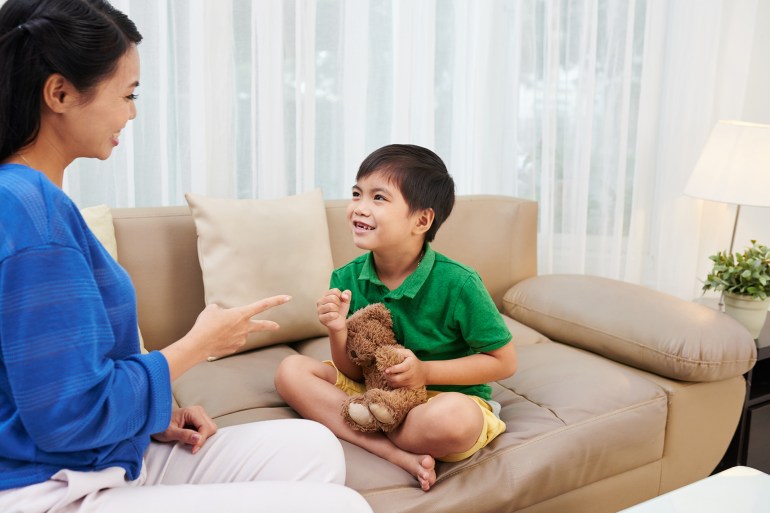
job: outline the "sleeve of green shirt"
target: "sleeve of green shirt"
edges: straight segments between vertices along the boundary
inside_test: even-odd
[[[461,288],[458,300],[455,304],[453,315],[454,320],[458,323],[463,337],[472,349],[478,352],[487,352],[498,349],[511,341],[512,336],[478,274],[474,272],[470,275]]]

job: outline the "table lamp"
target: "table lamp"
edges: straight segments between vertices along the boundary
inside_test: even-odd
[[[770,125],[757,124],[739,121],[719,121],[712,130],[686,186],[684,192],[688,196],[736,205],[736,209],[729,251],[732,254],[741,205],[764,207],[770,207]]]

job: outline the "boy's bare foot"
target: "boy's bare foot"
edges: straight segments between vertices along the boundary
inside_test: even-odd
[[[437,477],[435,470],[435,459],[429,455],[417,455],[417,462],[418,466],[414,469],[417,471],[413,473],[417,479],[423,491],[428,491],[435,482]]]
[[[435,468],[435,459],[429,455],[420,455],[411,453],[398,449],[397,453],[385,458],[397,465],[415,477],[423,491],[428,491],[435,482],[437,478]]]

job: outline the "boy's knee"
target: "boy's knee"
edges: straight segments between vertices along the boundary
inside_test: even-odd
[[[305,356],[297,354],[286,357],[281,361],[276,369],[274,380],[274,385],[279,392],[283,388],[291,384],[301,372],[301,370],[304,364],[303,360],[308,359]]]
[[[295,354],[286,357],[281,361],[276,369],[274,379],[274,383],[278,391],[289,389],[291,387],[304,387],[312,380],[317,378],[328,379],[327,374],[336,373],[335,369],[314,358],[299,354]]]
[[[431,423],[433,427],[433,432],[439,439],[461,443],[467,440],[476,438],[483,423],[483,415],[477,404],[466,396],[459,394],[455,395],[444,397],[444,401],[437,402],[431,412]],[[453,422],[446,422],[451,418]]]

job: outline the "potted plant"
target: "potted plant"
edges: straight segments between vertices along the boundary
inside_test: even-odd
[[[743,253],[734,254],[721,251],[709,257],[714,263],[712,270],[705,281],[703,287],[703,291],[712,290],[724,292],[725,312],[746,326],[753,337],[757,338],[765,322],[770,301],[770,249],[752,240],[751,245],[745,249]]]

